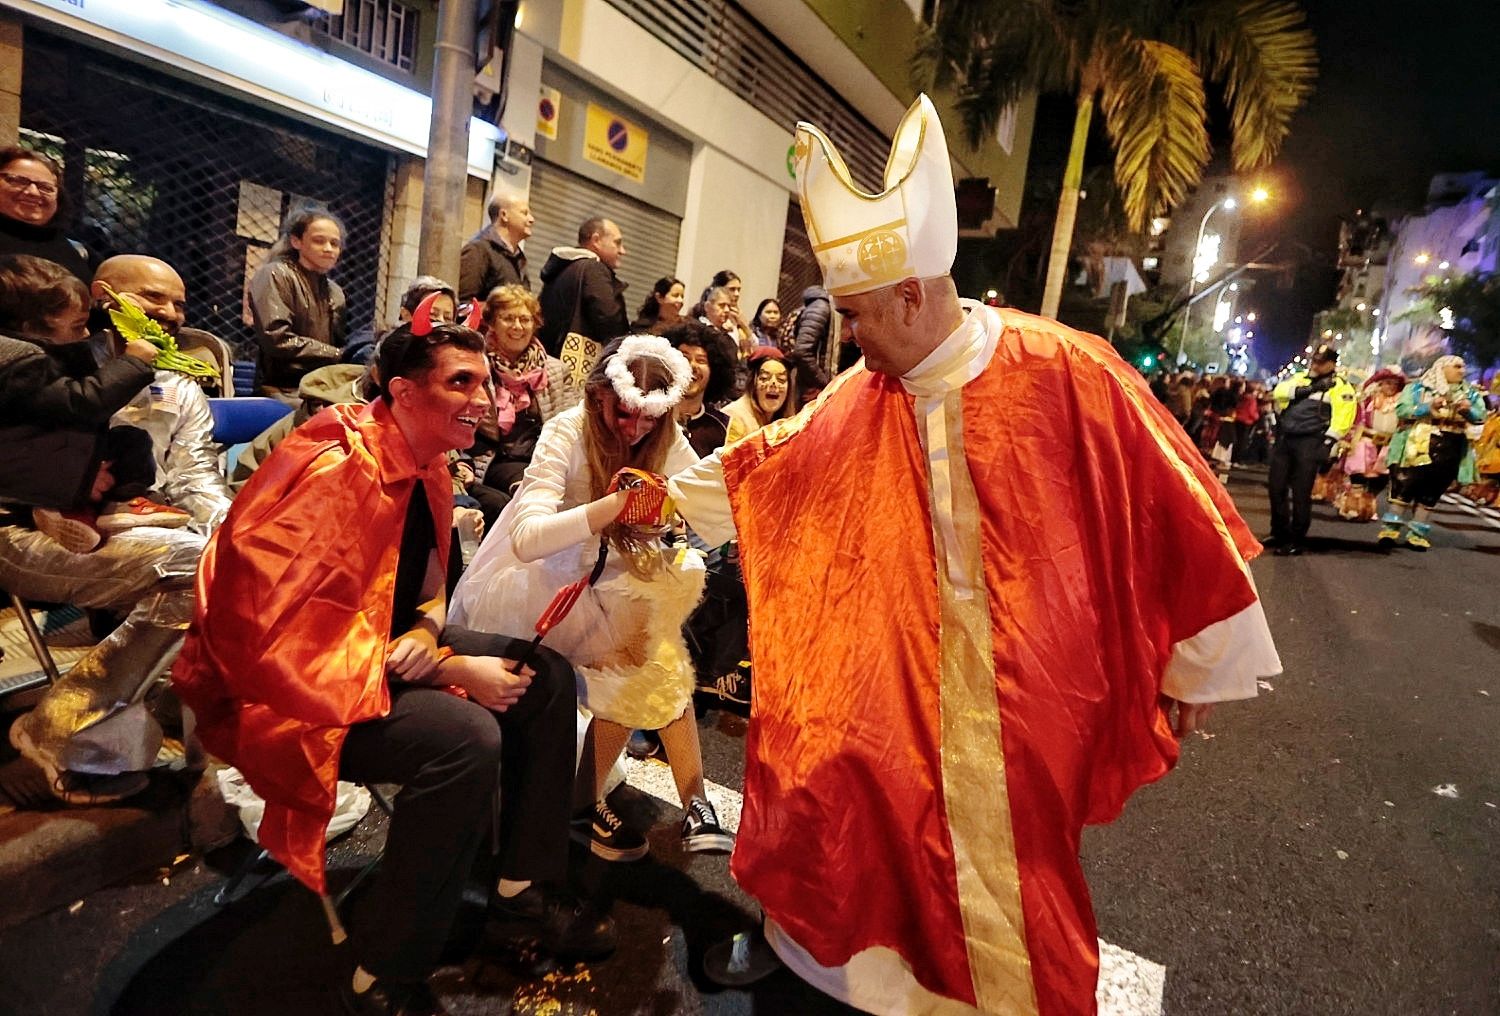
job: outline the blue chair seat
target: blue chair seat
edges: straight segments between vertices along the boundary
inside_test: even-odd
[[[279,400],[267,397],[235,397],[231,398],[211,398],[207,400],[214,420],[213,440],[222,445],[235,445],[251,441],[268,427],[293,411],[291,406]]]

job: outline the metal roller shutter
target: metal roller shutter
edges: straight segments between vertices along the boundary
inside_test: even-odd
[[[577,227],[597,214],[612,219],[622,231],[626,251],[616,275],[629,286],[624,295],[628,316],[633,320],[645,296],[660,277],[675,275],[681,220],[676,216],[609,189],[593,181],[538,158],[533,164],[529,205],[536,220],[531,237],[525,243],[534,287],[540,292],[540,272],[554,246],[577,246]],[[697,300],[690,287],[689,304]]]

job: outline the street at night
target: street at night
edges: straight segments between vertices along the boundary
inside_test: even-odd
[[[0,1016],[1500,1016],[1500,92],[1489,82],[1500,4],[1293,0],[0,0]]]

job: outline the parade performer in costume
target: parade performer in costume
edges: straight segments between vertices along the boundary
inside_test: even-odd
[[[324,832],[334,809],[336,779],[400,784],[379,877],[351,941],[358,968],[341,993],[354,1013],[442,1013],[424,980],[436,966],[481,843],[492,827],[494,791],[500,789],[499,885],[490,910],[509,924],[524,923],[553,951],[596,955],[612,949],[612,928],[545,884],[565,880],[576,719],[571,667],[553,652],[539,652],[529,675],[512,664],[526,644],[446,625],[444,587],[452,504],[445,452],[472,444],[475,428],[492,402],[482,336],[465,326],[430,324],[431,297],[413,319],[381,340],[374,363],[381,395],[369,405],[339,405],[326,410],[286,437],[247,483],[202,557],[194,618],[172,678],[182,699],[195,712],[203,742],[214,754],[237,766],[266,804],[259,842],[309,888],[326,893]]]
[[[1078,854],[1083,825],[1116,818],[1132,791],[1173,767],[1180,736],[1200,724],[1211,702],[1255,696],[1257,678],[1280,670],[1246,561],[1260,549],[1197,451],[1133,370],[1104,342],[1055,322],[958,298],[949,271],[957,249],[957,222],[949,160],[936,110],[923,95],[901,121],[880,195],[860,193],[823,132],[799,123],[794,154],[805,224],[846,331],[865,356],[795,419],[775,422],[668,481],[681,514],[712,545],[738,532],[751,609],[751,647],[756,673],[734,876],[763,905],[770,945],[799,976],[852,1005],[882,1013],[1072,1014],[1093,1012],[1099,945]]]
[[[1340,462],[1341,471],[1349,477],[1349,484],[1340,490],[1332,503],[1343,519],[1369,521],[1378,516],[1376,500],[1389,481],[1388,446],[1397,426],[1396,406],[1406,379],[1398,370],[1383,368],[1370,376],[1364,383],[1353,427],[1342,442],[1347,449]]]
[[[1388,459],[1392,477],[1389,502],[1378,538],[1381,545],[1391,547],[1402,539],[1402,526],[1406,527],[1405,543],[1416,550],[1430,549],[1430,511],[1457,478],[1469,449],[1468,426],[1484,422],[1486,409],[1483,393],[1465,379],[1465,361],[1459,356],[1447,355],[1438,357],[1425,373],[1403,390],[1395,410],[1400,424],[1390,444]]]
[[[699,459],[672,415],[692,379],[688,361],[664,337],[630,336],[608,346],[585,382],[585,402],[546,421],[520,486],[454,592],[454,621],[479,630],[497,631],[519,617],[538,618],[558,590],[591,571],[605,546],[606,562],[602,574],[547,637],[547,644],[567,656],[580,673],[579,701],[591,714],[596,801],[574,820],[575,836],[608,861],[636,860],[647,852],[644,836],[624,825],[603,798],[606,780],[633,729],[659,730],[687,816],[682,833],[688,851],[725,853],[733,845],[706,796],[696,720],[690,707],[695,673],[681,628],[703,593],[705,573],[701,554],[688,548],[664,548],[659,525],[641,528],[628,522],[631,499],[664,498],[659,473],[681,470]],[[619,489],[621,469],[645,473],[645,488],[635,492]]]

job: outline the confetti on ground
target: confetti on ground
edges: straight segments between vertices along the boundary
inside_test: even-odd
[[[71,904],[68,909],[68,913],[71,915],[75,915],[81,911],[85,905],[85,901],[80,899]]]
[[[1488,698],[1490,695],[1489,691],[1485,690],[1479,690],[1479,694]]]
[[[1395,803],[1389,800],[1384,800],[1383,804],[1388,807],[1395,807]]]
[[[1434,787],[1432,791],[1436,795],[1448,798],[1458,798],[1460,795],[1456,785],[1449,783],[1445,783]]]
[[[1259,689],[1266,691],[1273,691],[1274,689],[1270,682],[1263,680],[1258,680],[1257,683]]]
[[[1350,856],[1346,851],[1339,849],[1334,852],[1339,860],[1347,860]]]

